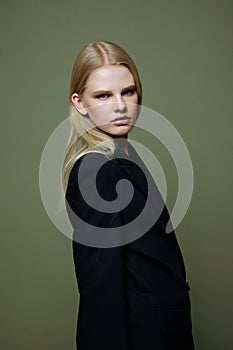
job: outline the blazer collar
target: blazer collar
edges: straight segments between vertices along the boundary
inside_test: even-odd
[[[128,149],[129,155],[124,152],[117,144],[116,147],[113,157],[118,163],[123,171],[127,174],[127,176],[138,189],[139,191],[143,192],[146,197],[148,193],[148,188],[146,179],[141,178],[143,175],[141,171],[145,172],[145,165],[141,159],[132,145],[128,142]]]
[[[163,198],[154,180],[146,166],[132,145],[128,142],[128,156],[117,144],[113,157],[117,161],[121,168],[127,175],[127,176],[137,188],[140,191],[144,194],[149,201],[152,207],[153,207],[164,226],[168,223],[169,218],[169,214]],[[150,193],[148,193],[148,189],[150,189]]]

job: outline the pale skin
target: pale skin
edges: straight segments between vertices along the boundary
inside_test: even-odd
[[[88,114],[94,124],[100,129],[106,132],[114,137],[118,137],[120,145],[124,151],[128,154],[127,143],[127,134],[132,128],[137,118],[138,104],[138,97],[133,76],[127,67],[120,65],[105,65],[92,71],[87,80],[86,87],[81,95],[76,93],[72,94],[71,99],[72,102],[77,111],[84,115]],[[119,120],[113,120],[117,118]]]

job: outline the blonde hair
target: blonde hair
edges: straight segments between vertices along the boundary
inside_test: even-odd
[[[64,191],[66,191],[69,175],[72,168],[76,161],[83,155],[94,149],[98,152],[102,152],[106,155],[112,155],[115,150],[115,144],[113,140],[110,136],[99,129],[92,123],[91,119],[78,113],[71,101],[71,97],[75,92],[81,96],[86,87],[86,83],[89,76],[94,69],[107,65],[123,65],[127,67],[133,76],[135,82],[137,95],[138,95],[138,105],[141,105],[142,99],[142,87],[137,69],[133,61],[126,51],[116,44],[105,41],[102,41],[88,44],[77,57],[74,63],[71,76],[70,91],[70,103],[69,110],[70,114],[71,130],[65,153],[62,170],[62,184]]]

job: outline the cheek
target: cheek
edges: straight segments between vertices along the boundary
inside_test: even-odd
[[[139,97],[138,97],[137,93],[134,93],[131,97],[131,101],[130,102],[135,104],[139,103],[138,102]]]
[[[135,102],[135,104],[132,103],[129,107],[129,112],[131,113],[129,113],[132,117],[136,118],[138,113],[138,106]]]
[[[109,119],[110,114],[111,110],[111,108],[109,104],[105,104],[97,106],[90,108],[88,112],[88,113],[91,119],[94,123],[103,122],[107,120],[105,119]]]
[[[133,112],[137,113],[138,107],[138,95],[134,95],[134,97],[133,95],[129,101],[128,101],[129,103],[128,108],[130,109],[131,113],[135,113]]]

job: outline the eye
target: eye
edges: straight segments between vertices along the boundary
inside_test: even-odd
[[[136,90],[135,88],[131,88],[133,89],[128,89],[123,92],[123,95],[129,96],[133,95]]]
[[[101,95],[97,95],[96,98],[100,100],[105,100],[110,96],[107,94],[99,94]]]

